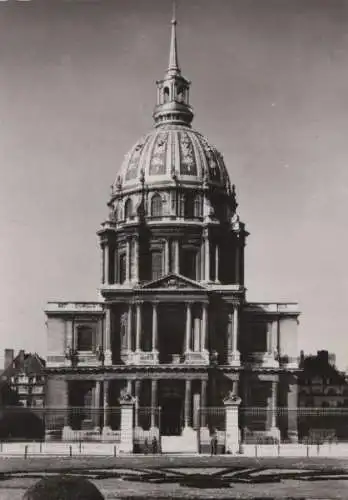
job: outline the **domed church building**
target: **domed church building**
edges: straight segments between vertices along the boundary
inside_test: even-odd
[[[126,156],[114,183],[108,204],[109,214],[98,232],[102,254],[100,298],[97,302],[50,302],[46,306],[48,341],[46,408],[60,408],[64,415],[63,429],[98,428],[103,436],[118,428],[117,408],[122,390],[130,393],[136,400],[134,426],[139,432],[153,429],[159,437],[170,436],[183,437],[182,443],[195,443],[196,434],[219,426],[219,410],[223,411],[226,395],[232,392],[240,397],[240,426],[244,440],[254,436],[270,436],[297,441],[297,379],[298,367],[297,332],[299,311],[297,303],[251,303],[247,301],[244,277],[244,251],[248,234],[238,215],[235,187],[232,183],[222,155],[202,134],[193,128],[193,111],[190,105],[190,82],[183,76],[178,61],[175,19],[172,23],[169,64],[163,79],[157,81],[157,102],[153,112],[154,125],[152,130],[134,144]]]

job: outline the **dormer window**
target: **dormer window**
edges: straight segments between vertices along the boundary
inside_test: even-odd
[[[128,198],[125,204],[125,219],[128,219],[132,217],[133,215],[133,204],[131,199],[129,198]]]
[[[163,208],[162,200],[161,196],[157,193],[158,194],[154,194],[151,200],[151,216],[154,217],[160,217],[162,216]]]

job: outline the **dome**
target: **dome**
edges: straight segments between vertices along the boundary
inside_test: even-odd
[[[122,187],[123,190],[134,189],[143,182],[148,186],[178,182],[189,187],[202,186],[203,182],[217,187],[229,192],[230,188],[229,176],[222,156],[214,146],[210,145],[204,136],[189,126],[168,123],[161,125],[136,142],[124,159],[121,169],[115,183],[115,187]]]

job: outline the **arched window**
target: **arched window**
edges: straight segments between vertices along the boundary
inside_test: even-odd
[[[167,103],[169,100],[169,88],[167,87],[165,87],[163,93],[163,97],[164,103]]]
[[[152,280],[154,280],[158,279],[162,276],[163,272],[163,265],[162,252],[159,250],[155,250],[151,252],[151,260]]]
[[[180,102],[185,102],[185,89],[186,88],[178,86],[180,87],[177,87],[177,101]]]
[[[129,198],[128,198],[125,204],[125,219],[129,219],[133,214],[133,204],[131,199]]]
[[[77,350],[82,351],[91,351],[95,348],[94,335],[94,329],[90,326],[86,325],[82,325],[77,327]]]
[[[198,194],[197,194],[194,199],[194,216],[197,217],[202,217],[202,199],[200,195]]]
[[[151,216],[154,217],[161,217],[162,215],[163,210],[162,209],[163,207],[162,200],[161,196],[157,193],[158,194],[154,194],[151,200]]]

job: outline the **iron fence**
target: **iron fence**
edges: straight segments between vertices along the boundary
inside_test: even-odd
[[[120,436],[121,408],[117,407],[98,408],[84,407],[55,408],[49,407],[41,408],[8,407],[0,409],[0,441],[38,441],[42,440],[59,441],[103,441],[117,442]],[[314,408],[306,407],[292,408],[282,407],[271,409],[264,407],[246,407],[240,406],[238,412],[241,443],[252,444],[288,443],[298,441],[305,444],[315,444],[348,442],[348,408]],[[133,423],[135,442],[142,443],[152,440],[154,435],[159,440],[164,431],[160,407],[141,407],[135,406]],[[209,439],[215,430],[219,435],[219,440],[223,441],[226,428],[226,408],[221,406],[200,408],[192,417],[193,429],[198,432],[202,440]],[[179,426],[185,425],[181,421]]]
[[[225,431],[226,418],[225,413],[225,407],[204,407],[199,409],[199,416],[198,421],[199,423],[197,427],[204,428],[208,428],[212,433],[214,430],[219,431]]]

